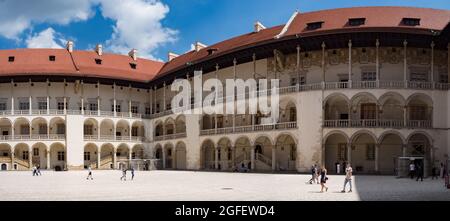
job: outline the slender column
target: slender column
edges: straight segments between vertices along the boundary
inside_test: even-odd
[[[380,84],[379,86],[380,78],[380,71],[379,54],[379,48],[380,44],[379,39],[376,39],[376,80],[377,88],[379,88]]]
[[[163,88],[163,110],[166,111],[166,84],[164,81]]]
[[[215,167],[213,168],[218,169],[219,161],[218,163],[219,153],[219,147],[218,147],[216,148],[215,149],[214,163]]]
[[[131,97],[132,89],[130,84],[129,86],[129,94],[128,109],[130,119],[132,116],[132,111],[131,107],[132,103]],[[131,130],[130,133],[131,135]]]
[[[272,166],[271,164],[272,168],[272,171],[275,171],[276,169],[276,146],[273,146],[272,151]]]
[[[402,147],[402,156],[405,157],[406,157],[407,153],[407,144],[403,144]]]
[[[101,83],[97,82],[97,112],[98,116],[101,116],[101,111],[100,96],[100,84]]]
[[[128,154],[129,152],[129,160],[131,164],[132,156],[132,151],[130,148]]]
[[[116,101],[117,103],[116,98],[116,85],[114,82],[113,87],[113,114],[115,118],[117,116],[116,107]],[[115,137],[115,134],[114,135]]]
[[[14,99],[14,82],[15,81],[11,80],[11,114],[14,115],[14,106],[15,108]]]
[[[97,153],[97,169],[100,169],[101,165],[101,150],[102,149],[98,148]]]
[[[46,150],[46,155],[47,163],[46,167],[47,169],[51,169],[50,161],[51,163],[50,154],[50,150]]]
[[[166,167],[166,152],[165,148],[163,148],[162,155],[163,165],[163,169],[167,168]]]
[[[15,157],[15,153],[13,149],[11,153],[11,170],[14,170]]]
[[[33,154],[32,153],[32,149],[29,149],[28,153],[29,167],[30,168],[32,168],[32,158]]]
[[[50,102],[49,89],[49,85],[50,83],[48,79],[47,80],[47,85],[46,89],[47,87],[46,93],[47,91],[46,106],[47,108],[46,109],[48,115],[50,112]]]
[[[117,151],[114,147],[113,154],[113,168],[116,169],[117,169]]]
[[[66,84],[66,79],[64,79],[64,88],[63,86],[64,90],[63,103],[63,107],[64,115],[68,114],[67,113],[67,107],[66,102],[67,104],[66,92],[67,82]]]
[[[254,170],[255,168],[255,148],[254,144],[251,148],[251,170]]]
[[[434,41],[433,41],[430,46],[431,46],[431,59],[430,70],[431,68],[430,72],[431,76],[430,75],[430,80],[432,84],[433,89],[434,87],[434,49],[435,45]]]
[[[377,144],[375,146],[375,171],[378,172],[379,172],[379,152],[380,146],[381,145]]]
[[[82,80],[81,83],[81,114],[83,115],[85,114],[84,101],[84,84]]]
[[[29,98],[29,113],[31,116],[32,112],[32,97],[30,93]]]
[[[407,116],[408,108],[409,107],[405,106],[402,108],[404,109],[403,114],[403,120],[404,122],[403,121],[404,127],[407,127]]]
[[[325,62],[325,49],[326,47],[325,42],[322,42],[322,46],[321,44],[322,50],[322,59],[321,63],[322,67],[322,89],[325,89],[325,82],[326,80],[325,75],[326,71]]]
[[[216,103],[218,103],[218,99],[217,99],[219,95],[218,90],[218,86],[216,82],[215,89],[215,95],[216,93],[215,100],[215,105],[219,105]],[[215,124],[215,130],[217,131],[218,124],[217,121],[217,114],[218,113],[214,112]],[[216,65],[215,78],[218,79],[218,74],[219,66],[217,63]],[[223,101],[222,102],[223,104]]]
[[[300,53],[301,49],[300,45],[297,45],[297,58],[296,62],[297,78],[297,90],[299,90],[300,84]]]
[[[157,102],[156,96],[157,88],[155,85],[153,88],[154,94],[153,92],[154,97],[153,101],[155,106],[155,112],[154,113],[158,112],[157,111],[156,106],[156,100]]]
[[[353,41],[349,40],[348,45],[348,51],[349,55],[348,60],[348,87],[351,88],[352,88],[352,42]]]
[[[129,132],[128,130],[129,134],[129,138],[131,142],[132,134],[132,124],[130,124],[129,127]],[[176,130],[176,127],[173,129]]]
[[[403,43],[404,51],[403,49],[404,58],[403,65],[404,63],[403,71],[405,87],[406,89],[408,86],[407,69],[407,45],[408,43],[405,39]]]
[[[233,72],[234,82],[236,79],[236,74],[237,76],[236,69],[237,62],[236,58],[234,58],[233,63]],[[236,88],[232,89],[234,90],[235,97],[233,99],[234,104],[233,106],[235,112],[236,110],[236,92],[237,94]],[[234,114],[232,115],[233,131],[234,131],[236,124],[235,125],[236,118],[236,114]]]

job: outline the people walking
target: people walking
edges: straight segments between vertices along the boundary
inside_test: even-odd
[[[422,182],[423,180],[423,169],[421,164],[418,164],[416,169],[417,173],[417,175],[416,173],[417,177],[416,181],[419,181],[420,178]]]
[[[131,167],[131,180],[135,179],[134,178],[134,169],[135,168]]]
[[[321,172],[320,173],[319,168],[316,164],[315,166],[315,179],[317,184],[320,184],[319,179],[320,174]]]
[[[348,183],[350,187],[349,192],[349,193],[352,192],[352,172],[353,172],[352,168],[350,164],[347,164],[347,168],[345,170],[346,175],[345,178],[343,189],[341,192],[343,193],[347,192],[345,191],[346,187],[347,183]]]
[[[443,180],[445,177],[445,173],[444,172],[445,168],[444,170],[444,165],[442,162],[440,165],[440,176]]]
[[[124,166],[122,169],[122,177],[120,178],[121,182],[122,180],[126,181],[126,170]]]
[[[37,173],[38,176],[42,176],[40,169],[40,165],[38,164],[36,173]]]
[[[37,170],[36,166],[33,166],[32,168],[33,176],[37,176]]]
[[[312,165],[311,168],[311,174],[312,176],[308,183],[311,184],[314,182],[315,182],[316,178],[316,165]]]
[[[415,166],[414,162],[412,160],[409,166],[409,174],[411,179],[414,179],[415,169],[416,169]]]
[[[319,192],[323,193],[323,191],[324,187],[326,192],[327,192],[328,188],[325,184],[328,179],[327,175],[327,171],[325,167],[326,166],[322,166],[320,176],[321,191]]]
[[[88,168],[88,175],[86,179],[89,180],[89,177],[92,181],[93,180],[92,171],[90,165]]]

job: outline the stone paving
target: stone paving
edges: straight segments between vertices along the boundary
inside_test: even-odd
[[[320,193],[320,185],[305,183],[310,179],[310,175],[274,174],[233,173],[196,172],[188,171],[135,171],[135,180],[120,181],[121,171],[93,171],[94,180],[86,180],[87,171],[55,172],[43,171],[43,176],[33,177],[30,172],[0,172],[0,201],[35,201],[39,200],[50,201],[58,200],[69,201],[75,200],[88,201],[94,200],[105,201],[113,200],[138,201],[234,201],[303,201],[307,200],[322,201],[395,200],[443,200],[450,201],[450,190],[444,188],[444,181],[427,179],[422,182],[418,182],[408,179],[400,179],[390,176],[355,176],[353,180],[353,193],[340,193],[345,176],[330,175],[328,182],[329,190],[325,193]]]

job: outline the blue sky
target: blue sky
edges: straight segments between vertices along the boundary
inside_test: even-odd
[[[17,0],[6,0],[0,3],[0,49],[35,47],[61,47],[68,38],[74,40],[77,49],[90,50],[98,43],[104,44],[105,50],[117,53],[125,53],[133,47],[138,49],[140,54],[146,57],[165,60],[167,52],[183,53],[190,50],[192,42],[198,41],[209,45],[225,39],[252,31],[254,22],[258,20],[268,27],[285,23],[296,9],[303,12],[342,7],[371,6],[407,6],[437,8],[450,10],[450,5],[447,0],[396,0],[289,0],[161,0],[68,0],[63,3],[58,0],[43,0],[39,1]]]

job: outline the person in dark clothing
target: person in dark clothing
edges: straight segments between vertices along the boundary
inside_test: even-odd
[[[132,175],[131,180],[135,179],[134,178],[134,169],[135,168],[131,167],[131,177]]]
[[[126,171],[125,167],[123,167],[122,172],[122,178],[121,176],[120,180],[125,180],[126,182],[126,173],[127,169]]]
[[[323,191],[324,187],[326,192],[327,192],[328,188],[325,184],[328,179],[327,175],[327,171],[325,167],[326,166],[322,166],[320,176],[321,191],[319,192],[323,193]]]
[[[433,166],[432,171],[432,180],[436,179],[434,178],[439,179],[437,170],[436,166]]]
[[[419,181],[420,178],[422,182],[423,180],[423,170],[422,165],[419,164],[417,167],[416,171],[417,173],[417,177],[416,181]]]

